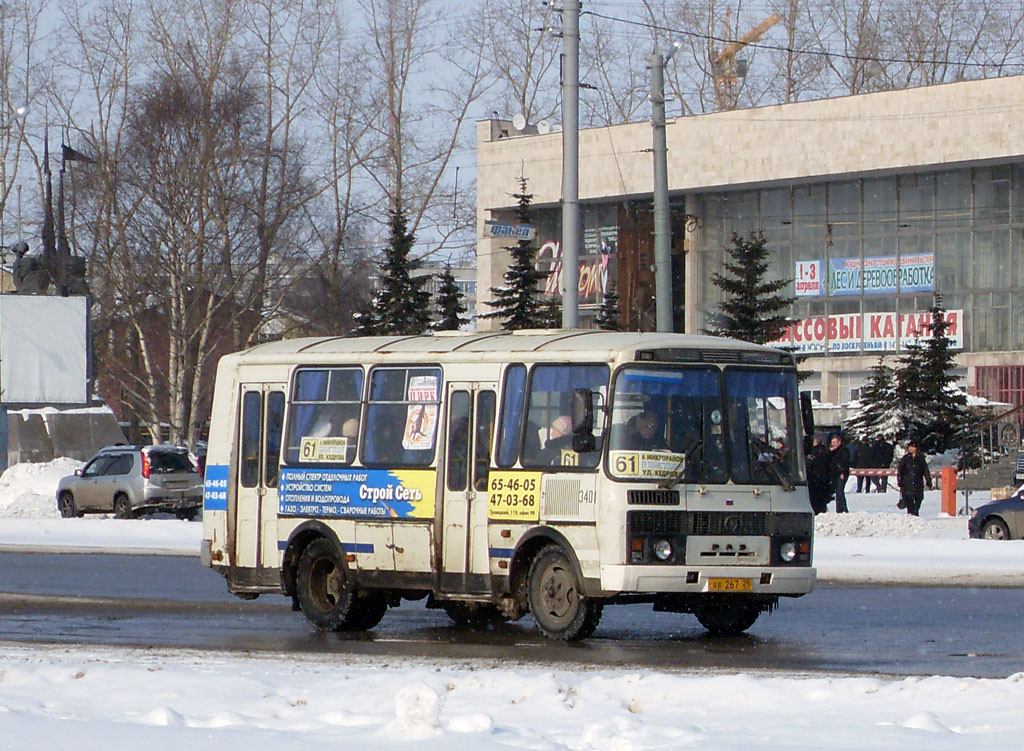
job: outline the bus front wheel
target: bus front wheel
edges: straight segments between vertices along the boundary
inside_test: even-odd
[[[527,582],[529,607],[541,633],[552,640],[571,641],[587,638],[596,629],[602,613],[602,602],[585,597],[571,563],[564,551],[558,545],[549,545],[541,550],[531,564]]]
[[[720,598],[711,598],[695,611],[696,618],[706,630],[715,635],[732,636],[741,634],[750,628],[756,622],[762,610],[754,604],[740,597],[727,595]]]
[[[321,538],[309,543],[300,557],[297,570],[296,592],[300,608],[307,619],[319,629],[336,631],[349,627],[357,618],[355,590],[348,578],[340,555],[331,541]]]

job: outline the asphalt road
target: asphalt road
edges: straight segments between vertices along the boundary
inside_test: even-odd
[[[544,664],[697,669],[816,671],[903,675],[942,675],[1004,677],[1024,669],[1024,642],[1015,636],[1020,613],[1024,611],[1024,589],[876,587],[821,587],[806,597],[784,601],[775,613],[763,615],[746,636],[716,639],[707,635],[692,616],[653,612],[646,604],[608,607],[594,637],[581,644],[557,645],[540,637],[529,618],[482,632],[456,627],[442,611],[425,609],[422,602],[405,603],[389,612],[379,626],[369,633],[318,633],[280,596],[268,596],[246,603],[228,594],[223,580],[192,557],[0,553],[0,641],[186,648],[218,650],[317,652],[396,658],[476,659]]]

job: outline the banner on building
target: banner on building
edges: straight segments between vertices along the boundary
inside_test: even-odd
[[[803,319],[790,325],[782,336],[774,345],[790,349],[799,354],[850,353],[876,353],[897,352],[914,342],[919,342],[930,336],[931,313],[926,311],[901,315],[894,312],[881,312],[824,316]],[[964,319],[962,310],[947,310],[944,318],[948,326],[946,333],[952,349],[963,349],[963,329]]]
[[[935,264],[933,252],[912,255],[853,258],[829,258],[827,280],[828,295],[835,296],[866,294],[892,294],[934,291]],[[820,261],[797,261],[795,265],[796,296],[819,295],[819,291],[802,291],[801,282],[814,274],[813,264],[820,264]],[[815,286],[811,285],[806,289],[815,290]]]
[[[795,296],[799,297],[823,295],[825,290],[824,265],[823,260],[805,260],[796,262],[794,283],[795,289]]]

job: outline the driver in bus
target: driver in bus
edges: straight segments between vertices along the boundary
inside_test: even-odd
[[[626,427],[625,448],[644,451],[651,450],[664,450],[666,446],[661,436],[657,435],[657,417],[652,413],[646,410],[633,416],[627,421]]]

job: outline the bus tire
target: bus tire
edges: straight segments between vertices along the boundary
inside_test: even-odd
[[[747,600],[739,597],[733,598],[726,597],[720,598],[710,598],[694,611],[698,620],[705,629],[713,635],[730,636],[738,635],[749,629],[756,621],[760,615],[761,609]]]
[[[301,609],[306,618],[320,630],[340,631],[355,624],[359,611],[356,602],[355,590],[348,578],[342,558],[335,546],[327,539],[319,538],[311,542],[301,553],[297,569],[296,594]]]
[[[388,599],[385,594],[376,592],[356,599],[355,605],[355,613],[348,627],[354,630],[369,630],[379,624],[388,609]]]
[[[527,582],[529,607],[541,633],[547,638],[560,641],[573,641],[585,638],[593,633],[601,617],[602,603],[585,596],[569,558],[558,545],[550,545],[541,549],[531,563]]]

